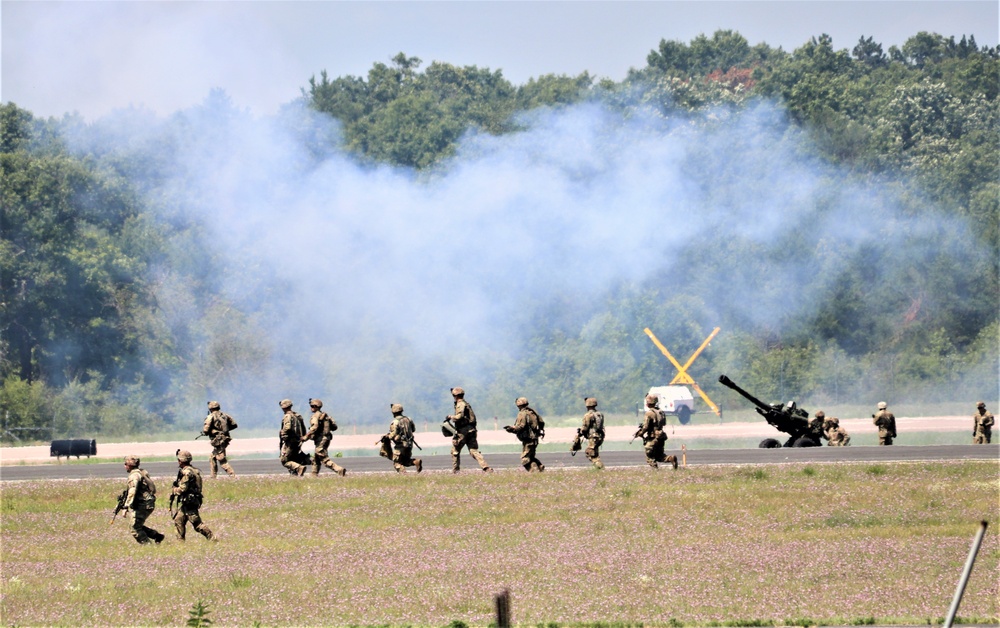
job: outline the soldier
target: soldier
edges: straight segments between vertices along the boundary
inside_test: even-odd
[[[301,436],[301,443],[312,439],[315,446],[312,462],[312,474],[318,477],[321,465],[325,465],[342,477],[346,476],[346,469],[332,461],[328,454],[328,448],[332,438],[332,433],[338,429],[336,424],[332,417],[321,410],[323,403],[320,399],[310,399],[309,404],[312,412],[309,431]]]
[[[288,469],[290,474],[301,476],[305,473],[306,465],[309,461],[307,456],[301,450],[302,438],[306,432],[302,416],[292,410],[293,404],[290,399],[284,399],[279,402],[279,406],[284,412],[282,423],[279,435],[281,447],[280,454],[280,462]]]
[[[541,461],[537,459],[536,454],[539,439],[544,437],[544,421],[534,410],[530,408],[528,400],[522,396],[515,400],[515,404],[519,411],[514,426],[505,426],[505,430],[510,433],[515,434],[522,444],[521,465],[529,472],[535,471],[542,472],[545,468]]]
[[[383,443],[391,443],[395,446],[394,450],[390,447],[390,454],[385,457],[390,457],[397,472],[404,473],[407,467],[415,466],[417,474],[422,471],[422,459],[412,459],[412,449],[414,445],[414,438],[415,426],[412,420],[403,414],[404,410],[401,404],[395,403],[390,405],[390,409],[393,416],[388,432],[383,438]]]
[[[453,473],[458,473],[460,469],[460,453],[463,447],[467,448],[469,453],[479,464],[484,472],[492,472],[478,448],[476,420],[475,414],[471,406],[464,400],[464,390],[460,387],[451,388],[454,404],[454,414],[446,416],[446,421],[450,421],[452,425],[452,446],[451,453],[453,465]]]
[[[189,520],[195,530],[209,540],[213,540],[214,536],[212,532],[201,519],[199,511],[203,501],[203,481],[200,470],[195,467],[191,466],[192,456],[190,452],[185,450],[177,450],[178,474],[173,486],[173,494],[177,500],[176,510],[172,513],[178,540],[185,541],[186,525]]]
[[[640,426],[634,437],[642,437],[648,465],[654,468],[658,468],[658,463],[669,462],[677,469],[678,464],[675,456],[665,456],[664,448],[667,437],[664,429],[666,421],[665,414],[658,407],[658,395],[650,394],[645,398],[646,406],[644,421]]]
[[[825,413],[823,410],[819,410],[815,414],[813,419],[809,421],[809,426],[808,435],[815,441],[817,445],[821,445],[823,439],[826,439],[826,430],[828,426]]]
[[[982,401],[977,402],[977,412],[973,417],[974,423],[973,440],[973,444],[989,444],[991,441],[991,433],[994,422],[994,416],[986,410],[986,404]]]
[[[236,477],[235,472],[227,460],[226,449],[231,440],[230,431],[239,427],[234,419],[229,415],[221,411],[221,404],[217,401],[208,401],[209,414],[204,421],[202,433],[210,438],[213,449],[210,460],[211,477],[216,478],[219,465],[231,476]]]
[[[850,437],[845,429],[839,425],[839,419],[835,417],[831,417],[825,421],[824,425],[826,426],[824,437],[828,440],[828,446],[850,446]]]
[[[164,540],[164,534],[145,526],[145,522],[155,509],[155,484],[147,472],[139,467],[141,458],[134,456],[126,456],[124,460],[124,465],[128,475],[126,493],[124,504],[127,509],[126,516],[130,523],[132,535],[139,544],[148,544],[151,540],[158,544]]]
[[[887,410],[887,406],[886,402],[879,402],[877,405],[878,412],[872,415],[874,425],[878,426],[879,445],[893,445],[893,439],[897,436],[896,431],[895,418],[893,414]]]
[[[581,439],[586,438],[588,442],[588,446],[584,453],[597,469],[603,469],[604,465],[599,456],[599,449],[605,437],[603,414],[596,410],[598,402],[596,398],[588,397],[585,401],[586,412],[583,419],[581,428],[577,429],[577,434],[571,446],[571,456],[581,449]]]

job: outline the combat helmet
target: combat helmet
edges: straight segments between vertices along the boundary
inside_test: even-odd
[[[286,410],[292,407],[293,406],[293,402],[289,399],[284,399],[279,402],[279,407],[282,409]]]
[[[518,397],[515,401],[515,405],[519,408],[523,407],[528,405],[529,403],[528,399],[524,397]]]
[[[657,394],[648,394],[645,399],[646,405],[650,407],[654,407],[658,405],[659,398]]]
[[[877,404],[877,409],[882,410],[886,409],[887,407],[887,403],[883,401]]]
[[[585,398],[585,407],[590,408],[596,408],[598,404],[597,399],[592,397],[587,397],[589,398]]]
[[[186,450],[182,450],[178,449],[176,453],[177,460],[180,462],[190,463],[192,460],[192,454]]]
[[[456,397],[463,397],[464,395],[464,389],[460,387],[455,387],[451,389],[451,394]]]
[[[390,407],[391,411],[393,415],[398,415],[403,413],[404,409],[402,405],[397,403],[393,403]]]
[[[319,409],[323,407],[323,403],[322,400],[315,398],[311,398],[309,401],[309,405],[310,407]]]
[[[980,409],[984,409],[987,407],[986,406],[985,402],[981,401],[978,401],[976,407]]]
[[[138,468],[140,465],[140,458],[133,455],[129,455],[124,458],[124,463],[129,466],[133,468]]]
[[[211,411],[221,410],[221,406],[220,402],[212,400],[214,401],[208,401],[208,409]]]

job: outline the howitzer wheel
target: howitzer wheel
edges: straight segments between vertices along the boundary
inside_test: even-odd
[[[792,447],[817,447],[821,444],[814,439],[808,436],[801,436],[793,442]]]
[[[768,438],[761,441],[758,447],[761,448],[780,448],[782,447],[781,443],[777,440],[772,438]]]

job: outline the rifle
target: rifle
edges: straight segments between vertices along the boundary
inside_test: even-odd
[[[177,501],[178,510],[180,505],[179,500],[177,500],[178,496],[171,490],[171,494],[168,507],[168,511],[171,515],[172,519],[176,514],[176,510],[174,509],[175,501]],[[172,487],[176,487],[179,485],[179,481],[181,477],[181,471],[182,470],[178,469],[177,476],[172,484]]]
[[[206,436],[206,434],[202,433],[195,437],[195,441],[196,440],[202,437],[202,436]]]
[[[632,444],[637,437],[639,437],[643,430],[643,426],[640,425],[630,441],[629,440],[629,444]]]
[[[419,446],[414,437],[413,441],[413,444],[417,449],[422,451],[422,447]]]
[[[118,513],[127,508],[125,502],[128,493],[128,489],[126,487],[120,494],[117,499],[117,504],[110,522],[109,525],[113,524],[116,518]]]

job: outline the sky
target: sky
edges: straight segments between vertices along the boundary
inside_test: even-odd
[[[0,4],[2,35],[1,102],[12,102],[38,116],[56,116],[76,112],[90,121],[130,105],[166,115],[202,102],[214,87],[223,89],[238,107],[266,116],[298,97],[310,78],[325,70],[330,76],[365,75],[374,62],[387,62],[399,52],[422,59],[424,66],[434,61],[499,70],[516,85],[543,74],[590,74],[620,82],[631,67],[640,68],[661,39],[684,41],[722,29],[738,30],[752,44],[763,43],[791,51],[822,33],[830,34],[837,49],[851,49],[861,36],[871,36],[887,50],[923,30],[949,36],[974,35],[980,45],[997,46],[1000,3],[993,1],[870,1],[530,2],[373,2],[322,1],[196,2],[62,2],[3,0]]]

